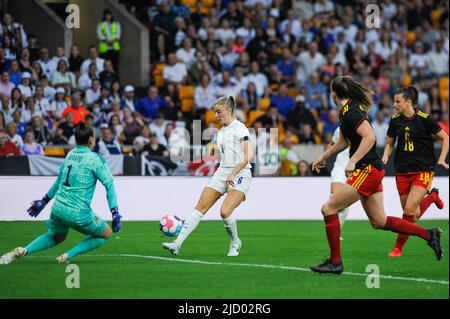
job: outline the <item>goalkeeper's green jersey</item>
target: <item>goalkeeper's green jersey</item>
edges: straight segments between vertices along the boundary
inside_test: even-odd
[[[113,176],[103,157],[99,154],[92,151],[87,146],[78,146],[68,153],[63,164],[60,167],[60,172],[57,179],[47,194],[49,198],[55,197],[55,205],[62,205],[72,211],[85,212],[91,212],[90,205],[95,191],[97,179],[105,186],[109,208],[117,207],[117,199],[113,183]]]

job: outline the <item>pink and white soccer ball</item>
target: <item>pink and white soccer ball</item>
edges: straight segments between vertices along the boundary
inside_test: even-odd
[[[182,226],[182,220],[178,217],[174,215],[165,215],[160,221],[160,229],[163,234],[170,237],[174,237],[178,235],[181,230]]]

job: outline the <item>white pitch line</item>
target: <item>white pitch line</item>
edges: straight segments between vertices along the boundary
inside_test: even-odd
[[[93,257],[128,257],[150,259],[156,260],[173,261],[177,262],[198,264],[213,265],[235,266],[248,267],[260,268],[275,269],[290,270],[307,272],[311,272],[310,269],[292,266],[271,265],[267,264],[258,264],[236,263],[212,262],[213,261],[192,260],[166,257],[154,256],[141,255],[129,254],[104,254],[102,255],[82,255],[80,256]],[[439,280],[434,280],[423,278],[401,277],[394,276],[388,275],[379,275],[379,278],[383,279],[394,280],[409,281],[431,283],[449,285],[449,281]],[[364,277],[371,275],[370,273],[365,273],[343,272],[342,275]]]

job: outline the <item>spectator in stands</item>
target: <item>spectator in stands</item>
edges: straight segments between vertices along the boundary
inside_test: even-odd
[[[151,132],[148,126],[146,125],[144,125],[141,129],[140,133],[133,141],[133,146],[134,144],[136,150],[138,153],[142,150],[144,146],[150,142],[150,136]]]
[[[47,77],[45,73],[44,73],[41,65],[38,61],[34,61],[32,64],[31,76],[32,82],[35,81],[35,82],[39,80],[40,78],[44,76]],[[26,70],[25,72],[27,72]]]
[[[157,134],[158,138],[160,139],[163,137],[166,127],[165,119],[163,114],[162,113],[158,113],[155,120],[149,126],[151,132]]]
[[[310,82],[305,85],[307,93],[306,97],[308,106],[313,109],[328,109],[328,98],[327,100],[328,94],[327,89],[324,84],[320,81],[320,77],[318,72],[312,72],[310,78]]]
[[[3,45],[2,47],[5,53],[5,56],[7,60],[11,61],[17,59],[17,49],[12,42],[11,37],[8,35],[4,35],[3,40]]]
[[[141,151],[141,154],[143,154],[151,156],[159,156],[163,157],[164,156],[168,156],[168,151],[166,147],[158,142],[158,137],[156,133],[151,133],[150,136],[150,142],[145,145],[144,146]]]
[[[58,127],[55,131],[54,137],[53,138],[50,144],[53,145],[66,145],[68,144],[68,140],[66,136],[64,134],[64,130],[60,127]]]
[[[301,160],[300,162],[299,160],[297,167],[298,165],[298,176],[303,177],[312,176],[312,175],[310,167],[311,166],[307,161],[303,160]]]
[[[101,135],[95,146],[94,150],[100,154],[104,156],[117,155],[122,154],[121,146],[115,137],[114,137],[112,129],[107,125],[109,124],[103,123],[100,128],[100,133]]]
[[[78,46],[74,45],[71,48],[70,53],[69,60],[69,71],[75,74],[77,79],[78,78],[79,78],[81,74],[81,66],[84,60],[83,57],[80,56],[80,52]]]
[[[26,71],[31,72],[32,70],[32,65],[30,57],[30,52],[28,48],[23,48],[20,52],[20,57],[18,61],[19,63],[19,67],[22,72]]]
[[[112,84],[119,81],[119,78],[117,74],[114,69],[113,64],[110,60],[105,60],[104,69],[99,75],[100,82],[102,87],[111,90]]]
[[[303,144],[316,144],[316,138],[315,138],[313,130],[310,124],[304,124],[301,129],[299,136],[300,143]]]
[[[12,114],[14,110],[11,107],[10,97],[6,95],[2,95],[4,96],[0,96],[1,103],[1,107],[0,110],[3,114],[6,123],[8,123],[12,121]]]
[[[66,100],[66,95],[65,91],[63,87],[58,87],[60,88],[56,89],[55,98],[50,105],[50,114],[53,119],[61,119],[63,111],[69,106],[69,104]]]
[[[6,122],[7,124],[3,111],[0,110],[0,129],[5,130],[6,128]]]
[[[2,72],[0,84],[0,95],[4,95],[11,96],[11,93],[15,86],[10,80],[10,76],[8,71],[6,70]]]
[[[440,76],[449,74],[449,55],[444,50],[444,40],[439,39],[435,41],[435,47],[428,52],[427,56],[430,72],[434,75]]]
[[[21,78],[21,83],[18,87],[20,90],[22,94],[26,98],[33,96],[34,94],[35,87],[32,85],[31,78],[31,74],[28,72],[23,72]]]
[[[40,59],[37,61],[40,65],[44,74],[46,75],[48,79],[52,79],[51,78],[52,73],[56,70],[57,66],[57,65],[54,60],[50,58],[49,52],[48,48],[44,47],[43,46],[40,50]]]
[[[110,94],[109,98],[111,101],[115,101],[120,104],[121,99],[121,95],[120,93],[121,89],[120,82],[118,81],[114,81],[111,86]]]
[[[131,85],[127,85],[124,89],[124,93],[120,104],[122,109],[126,107],[128,107],[131,112],[133,113],[136,111],[137,107],[137,102],[135,98],[134,99],[135,92],[135,88]]]
[[[111,111],[111,104],[110,93],[108,89],[106,88],[102,88],[101,90],[101,94],[99,100],[96,102],[100,104],[100,106],[101,112],[106,114],[107,113]]]
[[[9,69],[10,60],[8,59],[6,59],[5,51],[1,46],[0,49],[0,72],[2,73],[6,71],[6,73]]]
[[[322,65],[326,63],[326,59],[318,50],[318,46],[316,42],[311,42],[309,45],[308,51],[299,54],[297,58],[297,79],[299,82],[303,82],[310,77],[311,74],[321,68]]]
[[[33,34],[29,34],[28,40],[29,44],[28,48],[30,51],[30,60],[32,61],[36,61],[39,59],[40,51],[40,45],[39,45],[37,37]]]
[[[295,84],[296,80],[295,73],[296,67],[296,63],[294,58],[292,57],[290,49],[286,47],[286,48],[283,49],[282,53],[282,57],[278,60],[276,65],[278,69],[281,72],[282,76],[282,82],[288,85],[292,85]]]
[[[190,68],[195,61],[195,57],[196,49],[192,47],[192,40],[189,38],[185,38],[183,41],[183,46],[179,49],[176,52],[176,56],[180,62],[184,63],[188,69],[189,68]]]
[[[5,34],[11,37],[11,42],[19,49],[28,47],[28,42],[27,35],[22,24],[14,21],[12,17],[9,13],[5,13],[3,17],[2,22],[0,25],[0,38],[5,38]]]
[[[166,126],[166,128],[163,137],[159,139],[159,143],[169,148],[169,142],[174,130],[174,126],[172,123],[168,123]]]
[[[23,100],[23,97],[20,90],[16,87],[17,88],[13,88],[10,94],[11,97],[10,102],[11,105],[10,106],[11,110],[15,110],[17,109],[24,110],[25,108],[25,104]],[[0,85],[1,87],[1,82]],[[1,92],[0,94],[1,96]]]
[[[9,73],[10,77],[10,81],[16,86],[17,86],[20,84],[21,76],[21,72],[19,66],[19,64],[17,60],[12,60],[10,63]]]
[[[69,106],[63,111],[62,116],[65,117],[67,113],[73,113],[74,115],[74,123],[75,125],[79,123],[80,121],[84,122],[85,120],[85,116],[90,113],[90,112],[81,105],[81,96],[80,92],[76,91],[72,93],[71,100],[71,105]]]
[[[17,133],[17,127],[15,123],[13,122],[11,122],[6,125],[6,134],[7,132],[6,138],[10,141],[14,143],[19,150],[23,145],[23,141],[22,137],[18,134]]]
[[[148,94],[146,98],[141,99],[139,103],[136,111],[142,118],[146,124],[149,124],[152,120],[156,118],[156,115],[160,112],[162,108],[166,107],[170,103],[174,103],[167,97],[164,99],[158,96],[158,88],[154,86],[150,86],[148,90]]]
[[[282,163],[282,169],[281,176],[293,176],[297,175],[297,164],[300,159],[298,155],[294,149],[295,142],[290,138],[286,138],[283,140],[283,144],[280,150],[280,159]]]
[[[380,109],[377,113],[375,121],[372,122],[372,128],[373,128],[376,139],[376,146],[379,148],[384,148],[386,144],[387,132],[389,126],[386,120],[384,111]]]
[[[44,146],[45,146],[50,142],[51,138],[51,133],[47,126],[43,124],[42,118],[38,116],[34,116],[32,119],[31,126],[32,131],[33,131],[36,142]]]
[[[37,116],[42,118],[44,115],[43,111],[39,109],[37,109],[35,99],[32,97],[28,97],[26,100],[26,108],[23,112],[22,116],[23,122],[29,124],[33,118],[33,117]]]
[[[26,127],[26,122],[23,121],[23,118],[21,109],[15,109],[15,110],[13,113],[13,123],[16,125],[17,129],[17,133],[22,137],[24,136]]]
[[[44,91],[44,96],[49,102],[54,100],[56,89],[49,85],[49,82],[46,76],[44,75],[43,74],[40,78],[39,85],[41,85]]]
[[[258,96],[261,97],[264,93],[264,88],[268,86],[268,81],[267,76],[263,73],[259,72],[259,65],[257,61],[253,61],[250,66],[250,72],[246,77],[247,83],[253,82],[255,85]]]
[[[102,21],[97,26],[97,35],[99,42],[98,51],[103,59],[111,61],[115,70],[118,70],[119,66],[119,60],[121,48],[120,42],[121,36],[121,26],[119,22],[115,20],[110,9],[106,8],[103,12],[103,16]]]
[[[222,77],[221,81],[218,82],[216,86],[216,95],[217,97],[222,96],[227,96],[231,95],[236,96],[240,93],[240,88],[234,80],[232,80],[231,75],[229,70],[224,70],[222,73]]]
[[[115,137],[121,144],[124,139],[123,135],[124,127],[118,115],[114,114],[110,117],[109,123],[109,127],[112,129],[114,137]]]
[[[163,77],[167,84],[172,84],[178,87],[185,83],[187,75],[187,68],[183,63],[179,62],[175,54],[172,53],[168,55],[167,64],[164,68],[163,73]]]
[[[59,47],[56,48],[55,55],[53,58],[55,65],[59,65],[58,64],[60,60],[64,60],[65,61],[67,66],[69,65],[69,61],[67,57],[65,55],[65,50],[64,48],[59,46]]]
[[[32,130],[27,130],[25,134],[24,140],[24,144],[21,148],[21,154],[24,155],[28,156],[35,155],[44,155],[44,150],[42,146],[38,143],[35,142],[35,138],[34,134]]]
[[[328,144],[330,142],[335,130],[336,130],[339,125],[339,116],[337,110],[333,109],[328,112],[328,118],[325,124],[324,125],[322,134],[323,136],[323,141]]]
[[[120,104],[118,101],[114,100],[112,100],[111,103],[111,110],[107,115],[107,121],[109,122],[112,116],[117,116],[119,117],[119,121],[122,121],[123,119],[123,114],[120,108]]]
[[[259,121],[262,123],[263,127],[268,129],[273,128],[278,128],[278,125],[282,123],[284,120],[283,116],[278,112],[278,110],[277,106],[273,105],[271,105],[267,113],[264,115],[258,118],[257,121]]]
[[[83,61],[83,62],[80,69],[82,75],[89,72],[90,66],[93,62],[96,66],[96,76],[97,76],[103,71],[104,67],[105,60],[102,58],[98,57],[98,53],[97,48],[93,45],[92,44],[89,48],[89,58]]]
[[[34,97],[36,105],[36,109],[41,111],[43,115],[48,115],[51,110],[50,104],[48,100],[44,97],[44,91],[42,87],[43,86],[38,85],[35,89],[35,93]]]
[[[157,45],[158,51],[159,56],[156,58],[162,61],[165,61],[167,52],[172,52],[172,37],[175,32],[175,20],[178,14],[170,9],[170,2],[167,0],[162,0],[160,3],[159,11],[153,20],[153,24],[155,33],[155,37],[154,38]]]
[[[409,65],[412,69],[412,75],[415,76],[418,68],[422,68],[427,69],[428,67],[428,58],[426,54],[425,56],[423,45],[423,43],[419,41],[415,41],[414,46],[413,53],[410,55],[408,63]]]
[[[88,108],[92,106],[92,104],[100,98],[101,94],[101,87],[100,82],[98,79],[94,79],[92,82],[92,87],[87,90],[85,95],[85,99],[86,105]]]
[[[97,67],[95,63],[91,63],[89,66],[88,72],[81,75],[78,80],[78,89],[82,90],[86,90],[91,87],[92,87],[92,81],[95,79],[100,79],[97,75]]]
[[[64,59],[60,59],[57,65],[57,69],[53,72],[51,76],[51,80],[52,86],[56,87],[54,88],[62,87],[69,93],[73,91],[72,90],[76,89],[76,78],[74,73],[70,72],[67,63]]]
[[[278,112],[284,117],[286,117],[291,110],[295,108],[295,103],[294,99],[290,96],[288,94],[288,90],[287,85],[283,83],[279,87],[277,95],[272,96],[271,99],[271,105],[275,105],[278,109]]]
[[[123,122],[125,126],[124,127],[124,144],[129,145],[133,144],[134,139],[139,135],[141,131],[145,124],[144,123],[140,117],[133,116],[132,112],[131,111],[128,107],[124,107],[122,111],[123,111],[123,115],[124,117]]]
[[[0,129],[0,156],[7,156],[20,155],[21,153],[20,151],[14,143],[8,139],[3,129]]]
[[[310,110],[306,106],[306,98],[302,95],[298,95],[295,100],[296,102],[296,107],[288,113],[286,123],[286,127],[293,132],[299,136],[300,135],[304,125],[310,125],[313,131],[316,131],[317,125],[316,120]]]

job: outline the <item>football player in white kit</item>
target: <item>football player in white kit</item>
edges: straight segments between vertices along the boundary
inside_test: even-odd
[[[338,191],[341,186],[346,183],[347,179],[345,175],[345,169],[349,161],[349,148],[348,148],[338,154],[335,161],[331,174],[331,196]],[[349,207],[348,207],[338,213],[341,227],[341,231],[349,212]],[[339,135],[340,131],[339,126],[335,131],[333,135],[331,143],[328,147],[330,147],[337,143],[339,139]],[[341,240],[343,239],[341,236]]]
[[[213,109],[217,120],[221,127],[218,133],[217,142],[221,154],[220,165],[204,189],[194,210],[185,220],[181,231],[176,240],[171,243],[163,243],[163,248],[169,250],[173,255],[178,255],[182,244],[189,235],[197,226],[202,218],[223,194],[228,193],[220,209],[220,214],[224,222],[225,228],[230,237],[230,242],[229,251],[227,256],[238,256],[242,243],[238,236],[236,220],[232,215],[234,210],[244,201],[250,187],[251,181],[251,166],[250,161],[253,155],[253,151],[250,141],[250,132],[244,124],[236,119],[235,112],[236,103],[233,96],[219,98],[215,101]]]

